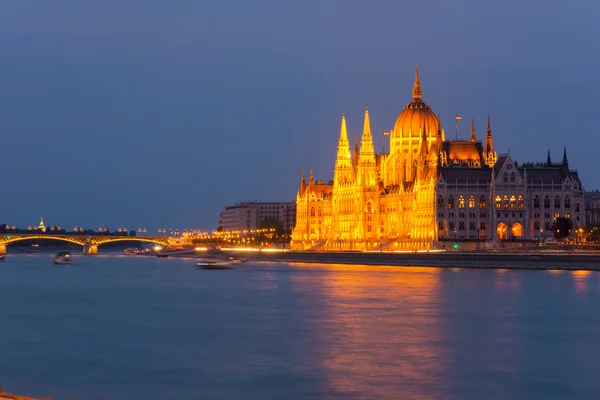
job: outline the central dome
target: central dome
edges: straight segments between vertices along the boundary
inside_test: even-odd
[[[405,106],[403,110],[399,115],[394,126],[393,135],[394,138],[407,138],[411,137],[420,138],[422,135],[422,130],[425,129],[427,137],[434,137],[437,132],[439,122],[436,116],[429,106],[422,101],[422,93],[419,80],[418,64],[417,63],[415,81],[413,91],[413,100]]]

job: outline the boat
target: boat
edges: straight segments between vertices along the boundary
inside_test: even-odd
[[[233,265],[241,263],[242,260],[231,257],[227,260],[215,261],[203,261],[197,262],[196,266],[202,269],[217,270],[225,270],[234,269]]]
[[[5,256],[4,255],[0,255],[0,262],[5,261]]]
[[[72,263],[71,254],[68,252],[58,252],[54,257],[54,264],[61,265],[68,265]]]
[[[124,250],[124,255],[138,255],[140,253],[139,249],[135,248],[128,248]]]

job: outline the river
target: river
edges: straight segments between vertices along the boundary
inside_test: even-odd
[[[117,399],[436,399],[591,399],[600,396],[600,272],[484,270],[257,263],[243,265],[236,271],[196,270],[194,260],[102,255],[93,257],[75,256],[72,267],[53,266],[50,255],[10,255],[0,266],[0,380],[5,390],[22,394],[84,400]]]

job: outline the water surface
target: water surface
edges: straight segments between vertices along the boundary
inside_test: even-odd
[[[600,350],[600,273],[585,272],[516,271],[289,264],[250,264],[237,271],[197,271],[192,260],[116,256],[76,257],[71,267],[52,266],[51,255],[9,255],[0,268],[0,384],[13,392],[73,399],[441,399],[591,399],[600,397],[598,373]]]

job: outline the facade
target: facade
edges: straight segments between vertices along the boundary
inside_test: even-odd
[[[284,230],[289,229],[291,232],[291,228],[295,222],[294,218],[290,219],[289,212],[295,212],[296,207],[295,203],[279,202],[241,202],[234,205],[224,207],[221,213],[220,220],[220,227],[224,231],[234,231],[253,230],[258,229],[265,220],[273,218],[279,220],[282,224]]]
[[[311,170],[308,183],[303,172],[297,198],[296,224],[292,234],[292,249],[303,250],[424,250],[446,246],[446,241],[467,241],[492,244],[505,240],[541,240],[552,235],[551,229],[555,217],[564,216],[573,220],[574,230],[585,226],[583,188],[576,171],[570,170],[565,148],[561,163],[552,162],[549,152],[545,163],[518,164],[509,153],[498,155],[494,149],[491,122],[489,116],[484,140],[478,140],[473,120],[469,140],[446,140],[439,118],[423,100],[417,65],[412,101],[403,108],[390,134],[390,152],[381,154],[375,153],[371,134],[368,107],[365,113],[361,143],[352,150],[347,136],[346,117],[342,117],[333,181],[316,181]]]
[[[596,191],[594,192],[590,192],[586,193],[586,197],[585,201],[586,205],[586,222],[591,226],[600,226],[600,192]]]

